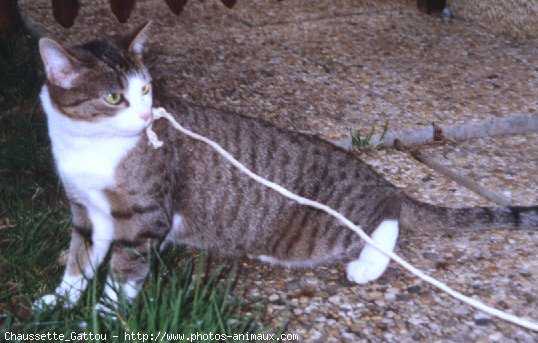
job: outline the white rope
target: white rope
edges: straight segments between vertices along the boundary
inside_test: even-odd
[[[184,134],[190,137],[203,142],[210,146],[241,171],[259,183],[274,190],[282,195],[299,203],[300,204],[310,206],[321,210],[341,221],[347,227],[358,234],[364,241],[392,259],[414,275],[426,282],[440,289],[455,298],[486,313],[529,329],[538,331],[538,323],[533,322],[499,310],[484,304],[479,301],[464,295],[454,290],[445,284],[426,274],[413,266],[391,251],[388,251],[378,245],[358,226],[354,224],[340,213],[329,207],[316,201],[302,197],[254,173],[238,161],[217,143],[205,137],[191,131],[183,127],[163,108],[157,108],[153,110],[153,117],[155,120],[163,117],[169,120],[172,125],[178,130]],[[163,142],[159,141],[151,126],[149,126],[146,131],[151,144],[156,148],[162,146]]]

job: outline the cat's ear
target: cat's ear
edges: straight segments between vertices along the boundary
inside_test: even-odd
[[[73,87],[75,81],[81,74],[82,70],[81,63],[74,57],[67,52],[60,44],[53,40],[48,38],[42,38],[39,42],[39,49],[45,68],[45,72],[48,80],[53,84],[60,87],[68,89]]]
[[[143,46],[148,38],[150,29],[152,22],[151,20],[138,27],[126,37],[127,45],[129,51],[141,57],[143,50]]]

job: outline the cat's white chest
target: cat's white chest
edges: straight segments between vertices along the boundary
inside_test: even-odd
[[[57,137],[51,137],[56,164],[61,178],[71,196],[78,198],[83,202],[89,197],[91,192],[101,191],[107,188],[113,188],[115,184],[115,174],[118,166],[132,148],[136,145],[138,138],[127,137],[102,139],[98,138],[79,137],[66,139],[67,137]]]

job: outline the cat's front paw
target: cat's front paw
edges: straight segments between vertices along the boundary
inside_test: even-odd
[[[95,305],[94,309],[100,317],[115,320],[117,320],[116,308],[112,305],[106,305],[100,302]]]
[[[55,293],[46,295],[45,295],[35,301],[32,305],[32,309],[37,312],[43,311],[47,309],[53,308],[61,305],[64,308],[70,308],[74,306],[74,302],[72,302],[69,298],[59,294]]]
[[[69,283],[70,280],[63,280],[60,284],[55,290],[53,294],[44,295],[33,303],[32,308],[36,311],[41,311],[45,309],[60,306],[64,308],[73,308],[79,299],[84,288],[79,285],[81,284]]]
[[[32,309],[39,312],[44,310],[48,308],[56,307],[58,303],[58,296],[55,294],[50,294],[43,296],[35,301],[32,305]]]
[[[353,261],[348,264],[346,269],[347,275],[348,280],[360,284],[365,284],[371,281],[375,280],[380,277],[386,268],[386,263],[376,263],[359,259]]]

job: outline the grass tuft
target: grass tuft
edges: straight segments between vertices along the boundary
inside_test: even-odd
[[[376,142],[371,142],[376,129],[373,125],[369,133],[365,136],[361,137],[359,130],[354,135],[350,129],[351,143],[351,148],[361,152],[371,151],[379,149],[388,131],[388,121],[386,121],[382,128],[381,134],[379,138]]]
[[[259,319],[262,313],[261,309],[255,313],[247,314],[243,311],[244,300],[231,294],[234,290],[235,268],[221,266],[205,277],[203,255],[195,263],[193,258],[184,259],[176,250],[173,258],[164,260],[157,254],[157,262],[144,288],[132,305],[122,299],[113,316],[101,316],[94,309],[102,290],[97,281],[92,281],[83,301],[72,310],[56,308],[49,311],[35,312],[29,319],[23,320],[10,313],[4,313],[4,323],[0,325],[0,333],[11,332],[19,334],[39,334],[54,332],[69,337],[74,331],[78,334],[98,334],[114,342],[130,342],[137,333],[152,335],[162,334],[160,341],[165,342],[186,341],[197,334],[209,333],[231,335],[238,333],[255,333],[260,331]],[[200,338],[191,341],[205,341]]]

